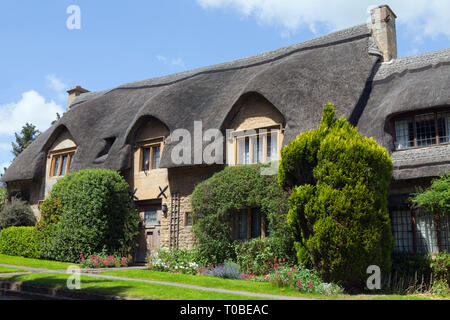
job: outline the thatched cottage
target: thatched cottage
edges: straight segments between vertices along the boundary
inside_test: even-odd
[[[323,105],[332,101],[339,115],[343,115],[367,137],[373,137],[390,152],[394,162],[394,174],[390,194],[390,211],[397,250],[409,252],[437,252],[450,249],[450,221],[430,213],[411,210],[407,203],[408,196],[419,186],[428,186],[433,178],[450,171],[450,49],[401,59],[397,58],[395,15],[387,5],[372,9],[372,18],[368,23],[305,42],[243,59],[158,78],[131,83],[100,92],[90,92],[78,86],[69,90],[69,109],[60,120],[35,140],[12,164],[3,177],[9,192],[25,198],[36,208],[49,192],[55,181],[68,173],[88,168],[105,168],[120,171],[134,191],[135,203],[142,216],[141,240],[137,258],[142,261],[149,247],[191,247],[193,242],[192,221],[189,197],[196,184],[226,166],[278,160],[281,148],[301,133],[316,127],[320,120]],[[247,209],[239,216],[239,229],[248,232],[236,232],[238,238],[261,236],[261,226],[257,226],[257,213]],[[205,149],[213,139],[202,135],[210,129],[224,134],[223,153],[214,154],[217,161],[212,163],[202,158],[201,150]],[[192,138],[192,145],[181,162],[174,160],[180,140],[172,135],[179,130]]]

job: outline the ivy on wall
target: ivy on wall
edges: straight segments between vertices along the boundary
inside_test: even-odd
[[[288,209],[288,195],[277,183],[276,176],[261,175],[261,168],[269,165],[256,165],[234,166],[227,167],[222,171],[217,173],[210,178],[197,185],[191,197],[191,204],[193,209],[194,219],[193,231],[196,237],[196,248],[200,256],[205,262],[214,263],[221,263],[228,259],[235,259],[235,242],[233,238],[233,216],[239,210],[247,208],[260,208],[263,216],[267,219],[270,236],[276,238],[284,239],[287,244],[290,240],[290,234],[286,221],[286,216]]]

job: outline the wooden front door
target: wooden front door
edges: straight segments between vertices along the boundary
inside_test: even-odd
[[[141,218],[139,245],[136,256],[136,262],[145,262],[147,256],[150,251],[154,251],[160,249],[161,218],[162,214],[161,205],[162,204],[159,203],[155,204],[150,204],[146,205],[138,206],[138,210]]]

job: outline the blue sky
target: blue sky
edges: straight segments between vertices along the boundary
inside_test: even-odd
[[[11,146],[14,136],[26,122],[32,122],[43,132],[56,117],[56,112],[62,113],[66,109],[68,88],[78,84],[92,91],[108,89],[128,82],[145,79],[240,58],[311,39],[336,30],[364,23],[369,16],[367,10],[370,5],[389,4],[398,16],[397,32],[400,57],[418,54],[450,47],[450,1],[434,0],[394,0],[390,1],[364,0],[314,0],[173,0],[159,1],[137,0],[124,1],[84,0],[46,0],[42,1],[20,0],[3,0],[0,12],[0,169],[12,161]],[[81,10],[81,30],[67,29],[66,22],[70,15],[65,12],[70,5],[77,5]]]

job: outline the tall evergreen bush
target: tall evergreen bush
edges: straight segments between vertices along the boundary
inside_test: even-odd
[[[278,178],[280,185],[291,192],[289,203],[288,223],[294,235],[298,259],[299,263],[316,269],[326,281],[338,282],[348,288],[361,288],[365,286],[366,270],[370,265],[378,265],[384,273],[389,273],[391,266],[391,254],[393,246],[393,240],[387,206],[388,188],[391,179],[393,165],[388,153],[385,149],[379,146],[375,140],[364,137],[343,118],[336,118],[333,106],[329,103],[325,108],[321,122],[318,128],[300,135],[282,150],[282,158],[279,169]]]

